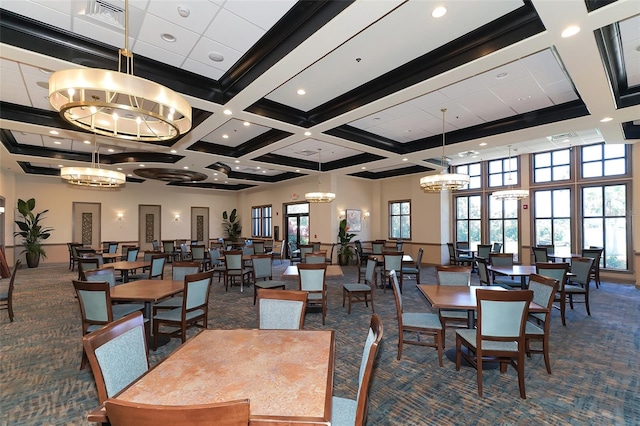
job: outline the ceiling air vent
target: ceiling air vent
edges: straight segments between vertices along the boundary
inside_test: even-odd
[[[445,164],[442,163],[442,157],[436,157],[438,158],[434,158],[426,159],[425,161],[433,164],[440,167],[448,167],[451,163],[451,159],[448,157],[444,157]]]
[[[554,142],[560,142],[564,140],[574,138],[578,136],[579,135],[575,132],[568,132],[566,133],[549,136],[547,138],[549,141]]]
[[[121,28],[125,28],[125,16],[124,9],[109,3],[103,0],[88,0],[86,16],[100,21],[109,25]]]

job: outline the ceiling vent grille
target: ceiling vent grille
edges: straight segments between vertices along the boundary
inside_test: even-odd
[[[562,141],[566,139],[570,139],[578,136],[579,135],[575,132],[570,132],[566,133],[560,134],[549,136],[551,137],[547,137],[548,140],[553,142]]]
[[[125,12],[123,8],[114,5],[102,0],[88,0],[86,16],[100,21],[106,24],[124,29],[125,25]]]
[[[310,150],[305,150],[297,152],[296,153],[296,154],[304,156],[308,156],[317,155],[318,153],[316,149],[316,151]]]

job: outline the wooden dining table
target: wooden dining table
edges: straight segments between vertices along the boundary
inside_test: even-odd
[[[342,269],[339,265],[327,264],[326,277],[340,277],[344,276]],[[282,274],[282,278],[286,278],[290,279],[298,277],[298,269],[297,265],[289,265]]]
[[[150,267],[151,263],[150,261],[115,261],[117,262],[112,262],[105,265],[102,267],[110,267],[116,270],[121,272],[123,280],[123,284],[129,281],[129,271],[146,267]]]
[[[184,405],[205,404],[243,399],[250,399],[250,425],[257,425],[331,425],[331,418],[335,347],[334,330],[273,330],[239,329],[234,330],[206,329],[188,341],[126,389],[116,395],[117,399],[138,403],[162,405]],[[105,409],[92,411],[87,418],[91,422],[108,422]]]
[[[488,271],[498,274],[513,277],[520,277],[520,285],[522,289],[527,289],[527,278],[532,274],[536,273],[536,265],[523,265],[501,266],[494,266],[488,265],[487,267]]]

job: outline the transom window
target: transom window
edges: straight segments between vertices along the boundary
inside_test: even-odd
[[[533,183],[553,182],[567,180],[571,178],[571,170],[570,166],[571,162],[571,149],[564,149],[562,150],[533,154]]]
[[[517,157],[512,157],[504,159],[494,160],[488,162],[488,187],[492,188],[510,185],[517,186],[519,181],[518,165],[518,161]]]
[[[389,201],[389,239],[411,239],[411,203],[408,199],[403,201]]]
[[[469,175],[470,179],[468,189],[478,189],[482,188],[482,172],[481,163],[474,163],[457,166],[454,172]]]
[[[270,238],[272,234],[271,232],[272,226],[272,205],[266,206],[256,206],[252,207],[252,237],[265,237]]]
[[[589,178],[622,175],[627,174],[627,161],[626,157],[627,153],[626,145],[622,144],[596,144],[598,145],[585,146],[581,148],[582,172],[582,178]]]

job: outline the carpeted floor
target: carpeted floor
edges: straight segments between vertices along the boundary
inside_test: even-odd
[[[392,291],[375,290],[375,308],[383,320],[384,335],[370,394],[369,425],[470,425],[566,425],[640,425],[640,364],[637,360],[640,347],[640,292],[630,285],[604,283],[600,288],[591,290],[591,317],[587,316],[583,304],[567,314],[567,327],[562,327],[558,311],[554,311],[551,341],[552,375],[547,375],[541,355],[535,355],[526,362],[526,400],[520,399],[515,371],[510,368],[505,375],[496,370],[484,372],[484,399],[477,398],[476,371],[469,367],[456,372],[454,364],[445,359],[443,368],[439,368],[435,349],[405,345],[402,361],[397,360],[397,320]],[[68,271],[65,264],[44,264],[36,269],[23,269],[18,272],[14,297],[15,322],[9,323],[6,311],[0,312],[0,425],[64,425],[87,424],[86,413],[97,406],[97,396],[90,369],[79,371],[81,350],[79,308],[70,281],[77,275]],[[321,326],[321,314],[307,313],[305,329],[336,329],[336,363],[334,395],[355,398],[361,353],[372,309],[358,303],[350,316],[341,303],[341,282],[355,282],[356,267],[346,267],[344,279],[329,279],[329,305],[326,326]],[[256,313],[252,300],[252,289],[241,294],[237,286],[225,293],[223,285],[215,284],[211,294],[209,328],[256,328]],[[405,311],[431,310],[429,304],[417,291],[414,280],[406,280],[404,287]],[[177,348],[179,340],[174,340],[149,355],[152,366]],[[433,267],[423,267],[421,283],[434,283]],[[448,346],[455,342],[454,330],[447,331]],[[276,265],[277,278],[285,265]],[[291,280],[287,288],[295,288],[298,284]]]

